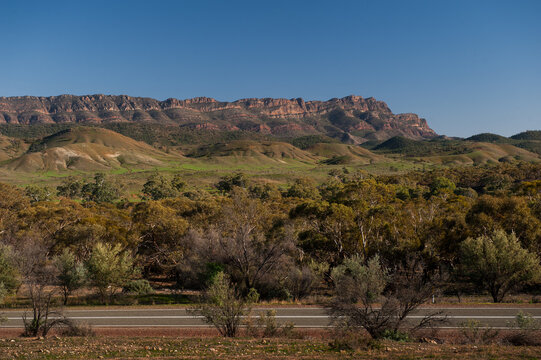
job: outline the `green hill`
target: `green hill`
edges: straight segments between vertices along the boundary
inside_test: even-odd
[[[385,159],[382,155],[378,155],[360,146],[336,143],[317,143],[308,148],[307,151],[316,156],[326,158],[322,162],[330,165],[347,164],[358,164],[362,165],[382,161]]]
[[[15,158],[23,154],[27,151],[28,147],[27,143],[20,139],[13,138],[6,136],[0,135],[0,161],[3,161]]]
[[[527,131],[516,134],[510,137],[511,139],[520,140],[537,140],[541,141],[541,130],[529,130],[531,131]]]
[[[486,142],[492,142],[490,143],[499,142],[504,142],[508,140],[506,137],[497,134],[489,133],[480,133],[482,134],[477,134],[472,136],[468,138],[465,139],[469,141]]]
[[[288,143],[282,142],[241,140],[237,140],[226,143],[220,143],[200,146],[186,153],[186,157],[195,158],[202,161],[209,160],[218,160],[222,162],[225,160],[235,163],[241,162],[264,163],[285,163],[293,161],[298,161],[308,163],[312,163],[318,160],[315,156]]]
[[[77,127],[68,129],[46,137],[32,144],[26,153],[6,163],[4,167],[10,170],[16,170],[30,172],[44,170],[78,170],[87,171],[104,170],[128,166],[156,166],[162,164],[164,159],[171,157],[147,144],[132,139],[106,129],[90,127]]]

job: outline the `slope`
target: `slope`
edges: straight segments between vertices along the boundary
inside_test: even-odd
[[[327,158],[323,162],[330,165],[345,164],[354,164],[363,165],[383,161],[384,157],[359,146],[337,143],[316,143],[306,150],[315,156]]]
[[[295,162],[314,163],[320,160],[315,156],[288,143],[283,142],[263,141],[238,140],[225,143],[219,143],[200,146],[185,155],[189,157],[204,161],[211,161],[228,162],[234,164],[242,163],[261,164],[283,164]]]
[[[4,167],[11,170],[30,172],[42,170],[74,170],[89,171],[104,170],[129,166],[156,166],[161,164],[172,156],[159,151],[149,145],[142,143],[109,130],[99,128],[77,127],[59,132],[32,144],[27,152],[23,155],[6,163]]]

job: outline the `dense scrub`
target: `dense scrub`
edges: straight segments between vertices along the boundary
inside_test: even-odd
[[[122,184],[113,183],[101,174],[90,180],[69,178],[57,189],[30,188],[24,189],[0,184],[0,281],[3,294],[20,293],[36,269],[56,268],[52,282],[58,286],[68,303],[71,293],[82,287],[94,289],[105,303],[120,288],[135,288],[129,280],[162,278],[173,280],[180,289],[201,289],[210,284],[215,275],[223,271],[245,294],[255,288],[262,298],[298,299],[314,294],[324,295],[334,288],[333,270],[354,258],[366,265],[376,257],[385,272],[391,275],[408,271],[416,276],[438,274],[440,290],[455,294],[487,292],[495,294],[486,280],[475,276],[475,269],[482,268],[491,254],[482,249],[495,248],[494,253],[506,260],[507,255],[523,261],[511,261],[512,266],[528,275],[510,280],[508,272],[493,272],[494,283],[505,283],[505,292],[498,291],[494,301],[503,301],[506,294],[521,290],[537,293],[539,280],[539,257],[541,253],[541,165],[521,163],[479,167],[468,167],[376,177],[363,173],[332,172],[324,183],[317,184],[309,179],[298,179],[287,188],[278,188],[270,183],[260,183],[241,174],[224,178],[211,190],[196,190],[177,176],[168,178],[156,173],[142,189],[139,203],[123,200]],[[505,243],[512,251],[496,251]]]

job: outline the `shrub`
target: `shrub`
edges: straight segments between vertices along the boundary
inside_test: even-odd
[[[106,303],[114,294],[117,288],[125,286],[136,271],[133,266],[133,258],[128,252],[124,252],[119,244],[115,245],[106,244],[99,242],[93,248],[91,256],[87,263],[88,274],[91,284],[97,288],[100,295],[101,300]]]
[[[203,295],[203,302],[188,311],[196,315],[202,315],[206,322],[215,326],[222,336],[227,337],[235,337],[242,322],[243,317],[250,313],[252,304],[258,300],[258,295],[253,288],[246,297],[241,296],[232,284],[228,276],[220,271],[215,277],[213,282],[205,291]]]
[[[138,295],[146,295],[153,294],[154,290],[150,284],[146,279],[136,279],[138,280],[133,280],[127,283],[123,288],[123,292],[126,293],[132,293]]]
[[[335,290],[333,298],[328,307],[329,312],[337,326],[347,326],[347,328],[363,328],[375,339],[383,338],[393,333],[397,336],[407,316],[427,300],[433,293],[436,284],[434,275],[424,269],[422,264],[414,260],[408,260],[406,265],[391,272],[380,264],[379,257],[375,256],[365,264],[360,257],[347,258],[341,266],[337,266],[332,272],[332,278],[335,283]],[[436,321],[440,321],[438,312],[425,316],[414,329],[427,326]]]
[[[460,272],[473,283],[489,291],[494,302],[501,302],[507,293],[516,288],[532,282],[539,278],[541,271],[538,256],[521,247],[520,243],[514,233],[507,235],[503,230],[498,230],[489,235],[483,235],[479,237],[466,239],[461,246],[461,265]]]
[[[88,323],[75,322],[71,320],[67,319],[64,323],[60,328],[59,331],[62,336],[73,337],[92,337],[96,335],[91,325],[87,324]]]
[[[483,328],[479,321],[471,319],[467,321],[460,324],[460,334],[461,332],[463,342],[469,344],[488,344],[494,342],[496,338],[499,334],[499,331],[490,327]]]
[[[294,330],[295,328],[294,323],[288,322],[283,324],[279,324],[276,319],[276,310],[267,310],[266,312],[260,313],[255,323],[251,315],[247,317],[246,325],[248,334],[255,337],[272,337],[281,336],[289,338],[298,337]]]
[[[84,286],[86,282],[87,276],[86,269],[83,264],[77,261],[74,254],[70,250],[65,248],[62,253],[54,258],[54,263],[58,271],[57,280],[62,291],[63,299],[63,304],[66,305],[70,294],[74,291]]]
[[[517,314],[514,322],[508,324],[509,327],[516,330],[511,334],[504,339],[509,343],[516,346],[536,346],[541,343],[539,331],[541,327],[541,324],[530,314],[521,311]]]
[[[411,339],[408,333],[399,331],[397,330],[387,330],[383,332],[382,338],[385,339],[400,342],[406,342],[411,341]]]
[[[382,347],[381,343],[377,340],[361,335],[355,328],[351,328],[346,324],[342,324],[342,326],[338,326],[333,329],[331,333],[332,340],[328,343],[331,350],[342,352],[343,351],[353,351],[366,350],[381,349]]]

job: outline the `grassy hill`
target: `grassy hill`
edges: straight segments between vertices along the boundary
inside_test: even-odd
[[[448,165],[475,165],[487,163],[518,161],[536,162],[541,160],[539,155],[518,147],[511,144],[503,144],[479,142],[472,142],[467,145],[467,150],[459,154],[431,156],[426,159],[435,164]]]
[[[322,163],[331,164],[359,164],[363,165],[377,162],[384,161],[384,156],[376,154],[366,149],[359,146],[353,145],[334,143],[317,143],[308,148],[307,151],[316,156],[325,158]]]
[[[0,135],[0,181],[21,184],[54,184],[59,182],[61,177],[76,174],[86,177],[99,170],[118,177],[131,189],[138,189],[154,171],[172,174],[180,173],[187,181],[203,187],[212,186],[220,177],[240,171],[263,182],[286,183],[299,176],[308,176],[317,180],[325,178],[330,170],[346,168],[350,171],[362,170],[377,174],[396,173],[411,169],[474,165],[489,163],[522,161],[531,162],[541,161],[541,141],[536,139],[535,131],[508,139],[492,134],[479,134],[466,139],[451,139],[443,137],[427,140],[416,140],[399,136],[383,141],[375,140],[358,145],[347,140],[318,135],[285,138],[240,131],[216,131],[150,124],[126,124],[117,123],[107,125],[126,134],[99,127],[50,125],[37,126],[0,126],[4,135]]]
[[[288,143],[282,142],[260,141],[240,140],[237,140],[226,143],[219,143],[200,146],[185,154],[188,157],[200,160],[217,160],[221,161],[228,160],[234,163],[241,161],[247,161],[255,163],[285,163],[295,161],[309,163],[313,163],[319,160],[315,156]]]
[[[516,134],[510,137],[511,139],[518,140],[536,140],[541,141],[541,130],[529,130],[531,131],[527,131]]]
[[[480,134],[474,135],[466,139],[467,140],[471,141],[484,142],[506,142],[508,139],[505,137],[497,134],[489,133],[482,133]]]
[[[26,142],[20,139],[8,137],[6,136],[0,135],[0,162],[12,159],[17,157],[25,153],[29,146]]]
[[[68,170],[77,170],[86,171],[105,170],[128,166],[156,166],[162,164],[165,159],[171,156],[164,153],[147,144],[143,143],[106,129],[87,127],[77,127],[64,130],[33,143],[26,153],[4,164],[5,169],[29,172],[47,170],[57,171]]]

